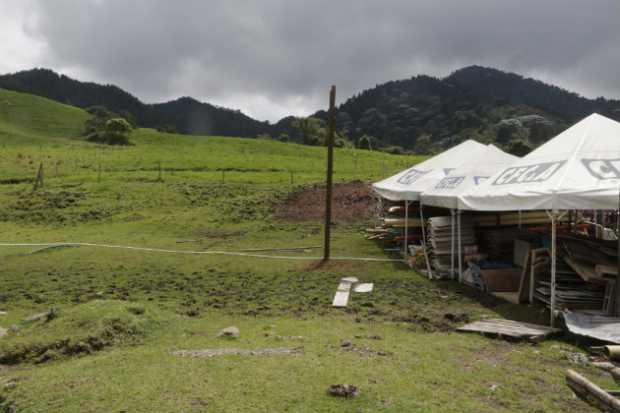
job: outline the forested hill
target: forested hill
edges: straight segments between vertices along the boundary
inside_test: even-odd
[[[444,78],[436,78],[422,75],[403,80],[387,82],[352,96],[338,108],[337,127],[341,135],[357,145],[362,137],[374,147],[395,147],[425,153],[440,150],[466,139],[472,138],[484,142],[494,142],[514,153],[525,152],[560,132],[578,120],[594,112],[620,120],[620,101],[601,98],[587,99],[563,89],[515,74],[478,66],[471,66],[459,70]],[[251,137],[266,133],[275,138],[286,136],[292,140],[301,141],[301,131],[293,125],[295,119],[289,116],[272,125],[255,120],[238,111],[218,107],[186,97],[160,104],[146,104],[116,86],[81,82],[45,69],[37,69],[18,73],[0,76],[0,87],[42,96],[83,108],[100,105],[120,114],[131,114],[141,126],[176,130],[180,133]],[[320,111],[312,116],[324,121],[327,113]]]
[[[338,129],[347,131],[350,138],[355,141],[364,135],[375,137],[380,145],[395,145],[410,149],[418,147],[419,151],[423,153],[430,143],[440,149],[469,138],[496,143],[505,147],[515,143],[522,143],[534,147],[552,137],[580,119],[595,112],[620,121],[620,100],[587,99],[563,89],[517,75],[490,68],[472,66],[461,69],[442,79],[425,76],[417,76],[406,80],[392,81],[362,92],[350,98],[338,108]],[[318,112],[315,116],[325,119],[325,112]]]
[[[114,85],[102,85],[90,82],[82,82],[46,69],[34,69],[0,76],[0,88],[37,95],[82,108],[94,106],[103,106],[124,116],[133,116],[140,126],[174,130],[180,133],[253,137],[265,131],[269,124],[255,120],[238,111],[215,106],[187,97],[180,98],[166,103],[146,104],[127,92]]]

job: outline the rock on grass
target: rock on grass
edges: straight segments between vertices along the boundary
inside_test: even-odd
[[[359,394],[359,390],[356,386],[349,384],[334,384],[329,386],[328,393],[333,396],[339,397],[350,398],[355,397]]]
[[[230,326],[220,331],[217,337],[224,338],[234,339],[239,338],[240,334],[238,327],[234,326]]]

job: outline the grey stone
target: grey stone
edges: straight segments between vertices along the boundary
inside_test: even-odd
[[[224,329],[219,332],[218,337],[229,338],[239,338],[240,334],[239,328],[235,326],[231,326]]]
[[[7,335],[8,331],[5,329],[1,327],[0,328],[0,338],[1,338]]]
[[[50,321],[56,317],[57,315],[57,310],[53,308],[49,310],[44,312],[35,314],[29,317],[24,320],[26,322],[33,322],[42,320],[46,321]]]

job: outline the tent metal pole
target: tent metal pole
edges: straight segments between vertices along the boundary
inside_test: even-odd
[[[462,247],[461,224],[461,210],[457,210],[457,215],[458,237],[458,279],[461,284],[463,280],[462,271]]]
[[[556,263],[557,225],[557,213],[553,212],[551,215],[552,234],[551,239],[551,287],[550,310],[550,324],[553,328],[555,320],[556,292]]]
[[[409,230],[408,226],[409,216],[408,209],[409,201],[405,200],[405,216],[404,237],[403,241],[404,249],[404,259],[407,260],[408,252],[407,248],[408,240],[408,234]]]
[[[423,211],[423,205],[421,201],[419,202],[420,218],[421,222],[422,240],[424,254],[428,275],[429,278],[433,278],[430,262],[428,255],[426,240],[424,220]]]
[[[453,281],[455,278],[455,213],[456,213],[454,209],[451,209],[451,264],[450,277]]]

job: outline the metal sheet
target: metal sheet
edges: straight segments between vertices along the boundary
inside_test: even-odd
[[[571,333],[596,339],[616,344],[620,344],[620,318],[611,317],[597,314],[582,312],[573,312],[565,311],[563,314],[566,326]]]

